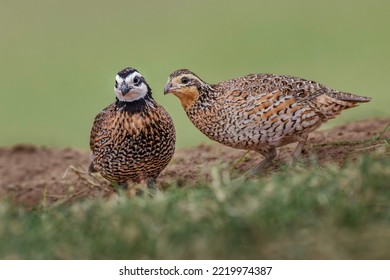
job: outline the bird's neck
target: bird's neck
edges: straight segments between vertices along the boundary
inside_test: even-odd
[[[205,84],[201,86],[200,91],[200,93],[197,102],[204,103],[211,103],[208,101],[213,100],[217,97],[218,93],[214,85],[206,84]]]
[[[148,94],[146,96],[140,99],[135,100],[131,101],[121,101],[117,98],[115,104],[117,112],[118,111],[125,111],[129,113],[138,113],[144,111],[155,103],[154,99]]]

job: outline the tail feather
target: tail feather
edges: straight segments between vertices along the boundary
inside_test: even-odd
[[[352,94],[343,92],[339,92],[333,91],[326,94],[320,95],[316,100],[316,106],[319,110],[325,119],[331,119],[341,113],[341,111],[358,106],[358,103],[365,102],[369,102],[372,98]]]
[[[368,102],[372,99],[369,97],[361,96],[349,93],[343,92],[333,91],[327,94],[329,95],[329,96],[338,100],[342,101],[346,101],[356,103],[364,102]]]

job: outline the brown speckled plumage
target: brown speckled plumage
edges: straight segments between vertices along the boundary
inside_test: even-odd
[[[293,155],[294,159],[299,155],[309,133],[316,129],[323,123],[339,114],[342,110],[354,107],[361,102],[368,102],[370,98],[334,90],[319,83],[295,77],[269,74],[253,74],[212,85],[205,82],[189,70],[181,69],[172,73],[164,91],[166,93],[171,92],[179,98],[191,122],[202,132],[211,139],[234,148],[257,151],[266,158],[254,169],[259,171],[268,165],[276,155],[275,148],[294,142],[299,142]]]
[[[134,100],[118,100],[107,107],[100,113],[96,117],[92,129],[90,139],[90,144],[93,159],[92,167],[108,180],[122,185],[126,185],[128,181],[147,183],[149,185],[153,183],[160,173],[168,164],[174,154],[175,144],[175,131],[173,123],[169,115],[163,107],[157,104],[151,95],[151,91],[145,80],[140,76],[144,85],[143,90],[147,91],[144,97]],[[137,70],[131,68],[127,68],[118,73],[119,76],[121,72],[125,71],[126,73],[122,74],[123,82],[125,78]],[[121,85],[116,84],[117,94],[120,98],[122,93],[118,90]],[[124,96],[131,95],[133,90],[129,90]],[[117,80],[121,78],[117,76]]]

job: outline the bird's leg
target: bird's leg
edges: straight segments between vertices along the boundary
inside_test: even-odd
[[[151,177],[147,177],[149,178],[146,178],[145,183],[147,187],[151,189],[155,189],[156,187],[156,178]]]
[[[94,165],[93,160],[93,154],[91,151],[90,155],[90,159],[88,168],[87,172],[89,173],[93,173],[97,172],[97,171]]]
[[[264,169],[270,165],[276,156],[276,148],[274,147],[268,147],[264,149],[259,151],[258,152],[265,157],[259,164],[250,170],[250,173],[253,175],[257,175],[261,173],[265,170]]]
[[[298,143],[293,153],[292,154],[291,161],[290,159],[289,165],[294,165],[298,159],[301,154],[303,147],[306,142],[308,138],[308,135],[304,135],[300,141]]]
[[[88,168],[87,172],[90,173],[96,173],[97,171],[94,166],[93,162],[91,161],[88,167]]]
[[[137,196],[142,196],[147,195],[152,196],[152,197],[156,195],[156,192],[160,191],[159,190],[156,186],[156,178],[152,177],[148,177],[146,178],[141,180],[138,186],[137,191]],[[146,186],[147,188],[147,189],[145,188]]]
[[[128,187],[128,183],[126,182],[113,182],[111,183],[114,188],[116,192],[120,192],[127,189]]]

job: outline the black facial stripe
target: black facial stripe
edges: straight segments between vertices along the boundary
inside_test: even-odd
[[[138,86],[143,82],[145,81],[141,78],[143,77],[137,76],[135,78],[134,76],[133,82],[135,86]]]
[[[184,84],[188,84],[190,81],[191,80],[187,77],[185,76],[181,78],[181,83]]]

